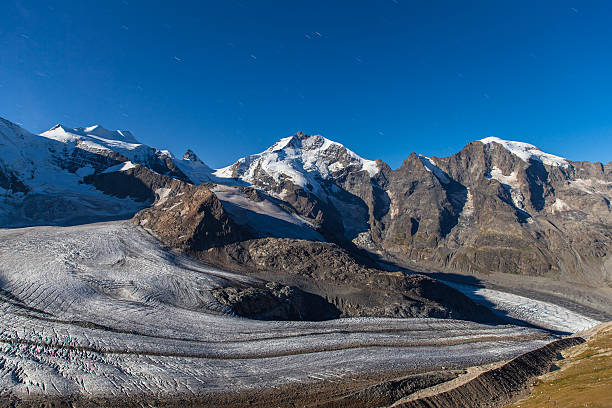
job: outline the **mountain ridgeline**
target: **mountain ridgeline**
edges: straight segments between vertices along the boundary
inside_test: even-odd
[[[230,166],[216,170],[209,168],[190,150],[181,158],[138,142],[129,131],[109,131],[99,126],[72,129],[59,125],[37,136],[6,120],[0,118],[0,224],[5,227],[71,223],[130,217],[168,244],[219,262],[273,270],[274,265],[256,263],[267,257],[253,254],[254,249],[278,247],[269,240],[281,239],[290,259],[297,261],[318,252],[307,245],[324,246],[352,254],[369,268],[377,258],[405,265],[448,272],[497,272],[546,276],[561,280],[597,285],[612,282],[612,163],[573,162],[544,152],[526,143],[490,138],[472,142],[448,158],[426,157],[412,152],[398,169],[392,169],[381,160],[366,160],[340,144],[320,136],[301,133],[280,140],[263,152],[242,158]]]

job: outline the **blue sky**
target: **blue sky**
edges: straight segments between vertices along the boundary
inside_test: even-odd
[[[111,129],[130,129],[142,142],[180,154],[190,147],[212,167],[227,165],[240,156],[261,151],[279,139],[299,131],[321,134],[344,144],[366,158],[386,160],[394,169],[413,151],[434,156],[449,156],[467,143],[490,135],[537,144],[543,150],[572,159],[609,162],[612,156],[612,2],[579,1],[439,1],[417,2],[402,0],[354,1],[139,1],[133,0],[31,1],[5,0],[0,18],[0,115],[38,133],[58,123],[73,127],[100,124]]]

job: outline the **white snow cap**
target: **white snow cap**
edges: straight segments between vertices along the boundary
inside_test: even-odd
[[[358,170],[366,171],[371,177],[377,174],[379,170],[375,161],[365,159],[338,143],[318,135],[310,136],[298,131],[296,135],[281,139],[269,148],[263,152],[242,158],[232,165],[218,170],[214,173],[216,177],[224,178],[231,177],[235,169],[238,176],[244,182],[253,182],[259,169],[263,169],[266,173],[277,181],[284,177],[288,177],[297,185],[304,187],[308,184],[316,186],[316,182],[312,176],[317,175],[324,179],[329,178],[332,174],[345,168],[352,167]]]
[[[95,125],[87,127],[70,128],[60,124],[58,124],[40,135],[62,141],[67,137],[67,134],[72,135],[73,138],[79,136],[84,137],[91,137],[104,139],[110,141],[116,141],[125,142],[133,144],[139,144],[131,132],[124,130],[118,130],[112,131],[107,129],[100,125]]]
[[[136,156],[142,151],[146,151],[152,149],[140,143],[139,143],[129,131],[123,131],[119,130],[113,131],[108,130],[99,125],[89,126],[90,127],[69,128],[59,124],[46,131],[39,135],[43,137],[65,143],[76,143],[80,148],[91,151],[108,150],[115,151],[122,154],[131,160],[136,161]]]
[[[43,137],[64,143],[74,144],[78,148],[96,153],[100,151],[114,151],[128,158],[132,165],[139,164],[147,166],[150,160],[158,159],[163,161],[169,159],[173,161],[176,165],[193,183],[198,184],[211,180],[212,169],[207,166],[190,150],[182,159],[176,158],[169,150],[159,150],[139,142],[129,131],[121,130],[111,131],[99,125],[86,127],[70,128],[59,124],[39,135]]]
[[[558,166],[565,167],[569,165],[567,159],[544,152],[535,146],[524,142],[512,141],[503,140],[497,137],[489,137],[479,140],[484,144],[496,143],[501,145],[510,152],[526,162],[533,160],[539,161],[546,165],[553,166]]]

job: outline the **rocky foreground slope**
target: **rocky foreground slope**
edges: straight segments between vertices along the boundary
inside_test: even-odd
[[[607,407],[612,406],[612,347],[612,323],[608,322],[597,326],[582,334],[587,340],[586,342],[563,351],[561,360],[555,362],[555,369],[537,379],[529,393],[524,397],[507,408],[536,408],[546,406],[556,406],[569,408],[588,407]]]

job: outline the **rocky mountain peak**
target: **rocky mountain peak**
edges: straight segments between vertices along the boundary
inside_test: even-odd
[[[190,149],[189,149],[184,153],[183,158],[185,160],[193,161],[194,162],[201,161],[195,152],[194,152]]]
[[[214,175],[220,178],[234,178],[263,187],[268,187],[273,190],[284,181],[290,180],[294,185],[304,188],[309,185],[316,190],[320,179],[329,179],[347,169],[354,171],[366,171],[371,177],[380,171],[375,161],[364,159],[359,156],[341,144],[330,140],[320,135],[308,135],[299,131],[297,134],[281,139],[263,152],[241,158],[231,166],[217,170]]]
[[[145,191],[146,201],[140,201],[132,194],[151,173],[197,185],[204,183],[224,184],[241,188],[250,185],[263,193],[254,200],[237,190],[211,189],[235,214],[248,214],[253,224],[261,225],[262,216],[279,220],[271,224],[292,229],[294,224],[312,228],[326,240],[343,244],[350,242],[366,250],[389,254],[402,260],[444,268],[479,271],[509,271],[514,273],[589,276],[600,282],[603,276],[598,263],[608,262],[612,239],[609,232],[612,224],[612,164],[574,162],[545,152],[530,144],[491,137],[469,143],[460,151],[448,157],[428,157],[413,152],[396,171],[383,162],[364,159],[341,144],[321,136],[300,132],[279,140],[264,151],[241,158],[232,165],[216,171],[205,165],[191,149],[180,158],[137,142],[129,132],[108,130],[99,125],[80,128],[70,128],[59,124],[40,135],[31,134],[16,124],[0,119],[0,191],[23,192],[0,206],[0,217],[15,218],[16,211],[26,210],[53,218],[63,213],[91,215],[90,203],[97,203],[99,209],[113,214],[125,207],[128,212],[151,201],[162,183]],[[134,201],[128,209],[121,194],[125,190]],[[130,184],[124,180],[135,174],[148,174]],[[57,202],[57,209],[48,212],[48,202]],[[30,214],[22,213],[19,219],[33,219]],[[97,191],[82,183],[96,186]]]
[[[548,153],[544,152],[537,147],[531,144],[523,142],[503,140],[497,137],[488,137],[478,141],[486,145],[493,144],[497,144],[502,146],[511,153],[526,162],[536,161],[548,166],[557,167],[566,167],[570,164],[567,159]]]
[[[310,136],[305,133],[301,131],[298,131],[295,135],[295,137],[301,140],[308,138]]]
[[[48,131],[52,131],[58,129],[65,129],[65,127],[61,124],[59,123],[55,125],[48,130]]]

